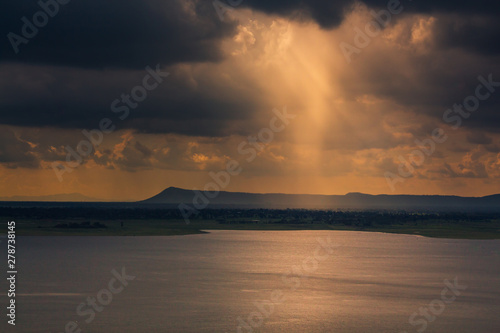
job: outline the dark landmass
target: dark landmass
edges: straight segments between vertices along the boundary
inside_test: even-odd
[[[500,213],[500,194],[481,197],[470,197],[427,195],[372,195],[360,193],[351,193],[344,195],[308,195],[286,194],[264,194],[220,191],[217,195],[203,191],[193,191],[172,187],[170,187],[160,193],[148,199],[136,202],[102,202],[96,201],[78,199],[67,201],[48,201],[49,197],[45,197],[45,201],[0,201],[0,209],[17,207],[24,208],[68,208],[72,207],[85,208],[106,208],[121,209],[136,208],[155,209],[178,208],[180,203],[195,208],[194,202],[203,203],[203,208],[216,209],[308,209],[331,210],[401,210],[419,212],[473,212]]]
[[[141,206],[108,204],[91,205],[85,204],[31,206],[27,205],[10,207],[0,204],[1,233],[6,233],[7,221],[16,220],[16,231],[18,235],[179,235],[199,233],[212,229],[241,230],[340,230],[371,231],[417,235],[433,237],[479,239],[500,239],[500,215],[496,213],[476,212],[439,212],[388,210],[330,210],[308,209],[237,209],[233,208],[203,209],[186,221],[178,208],[154,208]]]
[[[12,201],[0,202],[0,222],[5,225],[0,231],[5,234],[7,221],[15,220],[18,235],[181,235],[199,233],[213,229],[250,230],[347,230],[398,233],[435,237],[481,239],[500,239],[500,195],[480,197],[390,195],[371,195],[356,193],[344,195],[311,195],[263,194],[220,192],[216,195],[201,191],[197,192],[171,187],[151,198],[140,202],[19,202]]]
[[[470,197],[427,195],[372,195],[360,193],[349,193],[345,195],[310,195],[288,194],[264,194],[220,191],[216,196],[212,193],[203,191],[196,192],[179,188],[170,187],[160,193],[139,203],[144,204],[169,204],[174,205],[182,203],[192,205],[196,202],[200,203],[207,202],[209,207],[220,208],[285,208],[334,209],[388,209],[411,210],[440,211],[453,211],[500,212],[500,194],[481,197]]]

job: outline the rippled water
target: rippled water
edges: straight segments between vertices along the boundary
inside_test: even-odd
[[[18,237],[17,325],[14,329],[6,324],[6,315],[2,314],[1,331],[32,332],[65,332],[65,326],[72,321],[84,332],[239,332],[265,332],[416,332],[423,329],[427,332],[500,332],[500,241],[449,240],[390,234],[334,231],[212,231],[208,234],[170,237]],[[96,297],[100,292],[101,300],[110,301],[90,320],[90,314],[77,315],[77,307],[89,297]],[[115,294],[107,291],[114,276],[111,270],[122,271],[123,266],[127,275],[135,276],[122,291]],[[448,300],[454,295],[455,300],[445,303],[441,299],[446,280],[452,281],[456,278],[461,288],[458,296],[447,291]],[[325,243],[328,238],[335,244],[330,253],[320,247],[319,238]],[[0,301],[4,310],[7,300],[4,281]],[[85,305],[80,310],[90,310],[91,306]],[[408,321],[414,312],[413,325]],[[117,289],[120,285],[117,281],[113,286]]]

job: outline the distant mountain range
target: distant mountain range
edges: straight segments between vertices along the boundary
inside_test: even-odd
[[[180,188],[170,187],[160,193],[148,199],[138,202],[142,204],[176,204],[183,203],[193,205],[193,200],[195,196],[208,198],[209,205],[213,207],[221,206],[247,208],[299,208],[352,209],[391,209],[448,210],[500,211],[500,194],[481,197],[471,197],[428,195],[372,195],[360,193],[349,193],[345,195],[313,195],[291,194],[264,194],[220,191],[215,198],[213,194],[202,191],[197,192]]]
[[[0,201],[21,201],[28,202],[26,201],[35,202],[94,202],[103,201],[98,199],[89,197],[78,193],[70,193],[68,194],[60,194],[40,196],[20,196],[0,197]]]
[[[169,187],[160,193],[148,199],[136,202],[106,202],[77,193],[42,196],[22,196],[0,197],[1,206],[44,206],[69,206],[80,205],[104,207],[122,207],[177,208],[178,204],[182,203],[193,206],[193,199],[198,199],[200,203],[208,199],[208,207],[213,208],[271,208],[284,209],[288,208],[297,209],[303,208],[308,209],[378,209],[401,210],[436,211],[453,211],[500,212],[500,194],[481,197],[471,197],[428,195],[372,195],[360,193],[349,193],[345,195],[318,195],[296,194],[265,194],[221,191],[215,196],[211,193],[207,193],[203,191],[194,191],[173,187]]]

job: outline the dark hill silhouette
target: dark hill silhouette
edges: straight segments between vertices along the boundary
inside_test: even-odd
[[[160,193],[139,203],[149,204],[176,204],[183,203],[192,205],[195,195],[203,196],[209,200],[210,205],[215,206],[250,207],[273,208],[298,208],[363,209],[416,209],[439,210],[463,210],[500,211],[500,194],[481,197],[471,197],[428,195],[374,195],[359,193],[349,193],[345,195],[316,195],[294,194],[281,194],[277,193],[267,194],[221,191],[214,197],[213,193],[199,192],[173,187],[169,187]]]

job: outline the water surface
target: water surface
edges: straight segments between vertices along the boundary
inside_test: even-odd
[[[1,331],[32,332],[64,332],[66,323],[74,320],[84,332],[237,332],[240,325],[240,332],[331,332],[351,333],[372,332],[416,332],[424,326],[421,320],[428,321],[424,332],[500,332],[500,241],[450,240],[391,234],[335,231],[212,231],[208,234],[166,237],[18,237],[18,311],[15,331],[3,319],[0,325]],[[90,296],[95,297],[102,289],[108,289],[112,269],[121,270],[136,277],[101,310],[89,324],[84,321],[90,317],[77,315],[76,308]],[[431,321],[418,316],[419,324],[409,325],[411,314],[427,308],[432,301],[441,299],[444,281],[456,279],[467,287]],[[329,238],[337,245],[327,257],[325,251],[318,252],[319,240]],[[3,309],[8,299],[2,291],[0,301]],[[280,295],[282,302],[271,305],[273,296]],[[283,277],[292,270],[294,274]]]

